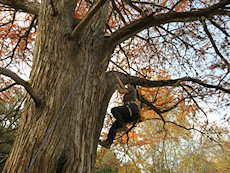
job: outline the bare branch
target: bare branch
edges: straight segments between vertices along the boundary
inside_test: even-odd
[[[36,15],[38,15],[39,11],[39,8],[40,4],[38,3],[25,1],[23,0],[0,0],[0,4],[1,3],[5,5],[9,6],[15,9],[23,12],[30,13]]]
[[[162,115],[162,112],[155,106],[147,100],[141,95],[139,95],[140,97],[140,101],[148,106],[156,112],[160,117],[163,122],[164,123],[163,128],[165,127],[165,122],[166,122]]]
[[[26,81],[22,79],[15,73],[5,68],[0,68],[0,74],[2,74],[11,78],[18,84],[23,86],[31,96],[34,100],[37,106],[39,106],[41,104],[41,100],[38,96],[36,92],[32,87],[31,84]]]
[[[212,45],[217,55],[218,55],[228,68],[229,71],[230,69],[230,64],[227,60],[221,53],[217,47],[213,38],[207,27],[207,26],[204,20],[201,20],[202,24],[203,24],[204,30],[209,38]]]
[[[99,0],[90,10],[86,15],[81,21],[74,29],[71,34],[71,35],[73,38],[76,37],[79,32],[87,25],[90,20],[94,15],[106,1],[107,0]]]
[[[129,75],[129,73],[127,72],[121,67],[116,63],[114,61],[110,60],[111,64],[112,63],[117,67],[122,70],[125,74]]]
[[[145,11],[143,11],[135,5],[133,4],[131,0],[122,0],[125,2],[128,4],[130,4],[128,5],[137,11],[143,16],[146,16],[144,12]]]
[[[213,21],[214,20],[209,19],[210,22],[221,31],[227,36],[230,37],[230,36],[225,29],[220,26],[220,25]]]
[[[195,51],[196,50],[193,45],[181,39],[180,37],[166,29],[162,26],[157,26],[162,29],[166,32],[172,35],[176,38],[180,40],[184,45],[192,47]],[[162,37],[163,37],[163,36],[162,35]]]
[[[163,14],[156,15],[152,14],[148,16],[139,19],[125,26],[117,31],[113,33],[109,40],[112,44],[116,45],[122,42],[141,31],[150,27],[156,26],[172,22],[185,22],[196,21],[200,20],[200,16],[205,16],[209,17],[213,16],[217,14],[221,11],[220,9],[225,7],[226,5],[230,4],[229,0],[223,0],[218,3],[212,6],[202,9],[196,10],[198,11],[180,12],[173,12],[171,11],[167,13]]]
[[[32,20],[30,25],[27,31],[24,36],[21,37],[25,38],[25,42],[26,42],[24,50],[27,48],[28,38],[30,33],[32,29],[36,24],[35,22],[38,16],[35,15]]]
[[[5,91],[16,85],[18,83],[15,83],[11,84],[8,86],[2,89],[0,89],[0,93],[1,92]]]
[[[137,73],[138,74],[139,74],[145,78],[148,76],[144,75],[140,72],[135,69],[130,65],[129,58],[126,52],[122,47],[120,43],[119,46],[119,47],[121,51],[122,51],[126,58],[129,69],[131,69]]]
[[[126,24],[126,21],[124,17],[119,9],[115,3],[114,0],[110,1],[112,2],[113,10],[115,10],[119,15],[124,24]]]
[[[186,98],[184,98],[180,100],[179,101],[169,108],[161,111],[161,113],[165,113],[170,111],[177,107],[180,103],[184,101]]]
[[[208,116],[205,111],[201,108],[197,102],[193,97],[191,93],[189,93],[183,85],[180,85],[182,88],[189,96],[193,101],[195,103],[196,107],[200,108],[198,109],[202,111],[206,118],[206,126],[205,129],[207,127],[208,123]]]
[[[229,94],[230,94],[230,89],[226,89],[218,85],[214,85],[208,84],[204,82],[200,81],[202,80],[192,78],[188,78],[191,79],[186,81],[190,81],[198,84],[208,88],[212,88],[215,89],[220,90]]]
[[[4,67],[7,68],[13,61],[13,60],[16,50],[20,45],[21,42],[23,38],[25,38],[25,42],[26,42],[24,50],[27,48],[27,43],[28,37],[32,28],[35,24],[35,22],[37,18],[37,16],[34,16],[28,29],[24,35],[20,36],[20,37],[12,51],[12,55],[6,58],[10,58],[11,59],[10,62]]]

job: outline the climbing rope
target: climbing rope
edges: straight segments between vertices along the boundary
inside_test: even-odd
[[[51,132],[56,124],[58,120],[66,105],[74,91],[77,86],[79,82],[86,70],[91,61],[94,56],[102,41],[106,36],[103,36],[99,41],[96,48],[95,49],[90,58],[88,62],[84,68],[77,81],[75,85],[71,91],[63,106],[62,107],[62,108],[59,113],[53,124],[45,138],[37,153],[34,158],[27,171],[27,173],[29,173],[29,172],[36,160],[38,156],[46,141],[51,133]]]

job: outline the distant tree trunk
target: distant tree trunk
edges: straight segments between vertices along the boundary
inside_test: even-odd
[[[73,28],[73,25],[75,1],[69,0],[53,0],[54,6],[57,14],[54,13],[49,0],[42,0],[40,8],[38,30],[31,77],[33,86],[38,92],[44,103],[40,107],[36,107],[32,99],[28,96],[21,119],[17,137],[10,155],[8,159],[3,172],[15,173],[26,172],[48,132],[59,113],[63,105],[81,73],[88,61],[103,34],[104,24],[107,12],[105,8],[107,5],[98,12],[87,29],[82,31],[76,39],[71,39],[69,36]],[[66,106],[30,171],[34,173],[75,172],[79,173],[84,172],[92,172],[101,128],[102,128],[103,120],[110,97],[112,93],[108,85],[108,80],[105,73],[108,62],[104,61],[105,57],[111,55],[112,48],[106,48],[103,40],[99,49],[96,53]]]

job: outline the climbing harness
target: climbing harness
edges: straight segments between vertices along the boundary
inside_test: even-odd
[[[132,116],[132,110],[128,104],[126,105],[124,105],[128,108],[129,112],[131,118]]]
[[[71,91],[63,106],[58,115],[49,131],[44,140],[38,151],[29,167],[27,171],[27,173],[29,173],[29,172],[36,160],[38,156],[38,155],[42,149],[47,139],[51,133],[51,132],[56,124],[58,120],[66,105],[74,91],[78,84],[81,78],[85,72],[92,59],[94,56],[102,41],[106,36],[104,35],[99,41],[97,45],[97,46],[89,59],[88,63],[87,63],[79,77],[75,85]]]
[[[137,105],[139,109],[140,109],[140,108],[139,104],[135,101],[132,100],[130,101],[125,102],[125,105],[129,111],[130,115],[131,118],[133,114],[132,111],[132,110],[129,105],[132,104],[132,103]]]
[[[128,105],[132,103],[137,105],[139,109],[139,107],[140,107],[138,103],[136,101],[130,100],[132,101],[128,101],[124,103]]]

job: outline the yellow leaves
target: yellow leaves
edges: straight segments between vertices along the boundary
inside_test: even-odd
[[[140,119],[142,122],[146,120],[146,118],[144,114],[144,111],[142,110],[140,110]]]

